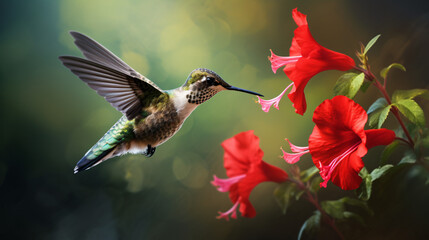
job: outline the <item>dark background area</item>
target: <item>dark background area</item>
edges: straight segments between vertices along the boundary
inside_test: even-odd
[[[71,1],[29,1],[19,0],[0,3],[0,105],[1,109],[0,168],[0,238],[7,239],[287,239],[296,238],[301,225],[315,209],[309,204],[301,200],[283,216],[272,194],[275,184],[266,182],[255,188],[250,198],[258,214],[254,219],[239,218],[228,222],[216,219],[217,211],[226,211],[231,205],[228,196],[218,192],[210,183],[213,174],[224,178],[222,141],[242,131],[253,129],[260,138],[266,161],[287,170],[285,162],[278,158],[286,136],[298,145],[305,145],[312,128],[311,113],[324,99],[331,98],[334,84],[341,73],[333,71],[322,73],[312,79],[306,89],[308,109],[304,116],[296,115],[287,97],[280,102],[280,111],[273,109],[267,114],[262,112],[254,97],[238,93],[222,92],[195,110],[175,137],[157,149],[156,155],[149,159],[139,155],[128,155],[113,159],[90,170],[76,175],[72,171],[77,161],[122,115],[59,63],[58,55],[81,55],[67,32],[73,30],[83,32],[103,44],[130,65],[164,89],[179,87],[194,68],[203,67],[214,70],[232,85],[260,92],[269,99],[278,95],[290,82],[281,71],[274,75],[267,60],[270,48],[279,55],[287,56],[295,26],[290,11],[296,7],[307,16],[313,36],[322,45],[353,57],[361,42],[366,43],[377,34],[382,35],[369,54],[374,73],[393,62],[402,63],[408,72],[392,71],[388,89],[428,88],[429,18],[428,4],[423,1],[284,1],[240,0],[199,1],[195,0],[167,1]],[[391,201],[385,208],[398,208],[396,215],[378,214],[368,223],[375,226],[368,234],[375,239],[381,235],[393,238],[426,236],[429,197],[427,185],[421,184],[417,169],[397,176],[397,187],[380,191],[380,195]],[[321,191],[321,199],[334,199],[347,193],[331,184]],[[366,95],[359,93],[356,99],[365,109],[380,95],[371,88]],[[365,157],[366,166],[373,166],[383,148],[376,148]],[[310,166],[310,158],[300,162],[302,167]],[[389,118],[387,123],[394,127],[397,122]],[[428,104],[422,104],[428,118]]]

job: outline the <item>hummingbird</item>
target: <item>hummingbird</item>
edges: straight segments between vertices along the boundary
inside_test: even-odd
[[[106,48],[91,38],[79,32],[71,31],[70,33],[74,40],[75,45],[81,50],[85,58],[70,56],[59,56],[60,61],[85,83],[103,97],[115,108],[120,111],[123,115],[79,161],[74,169],[75,174],[93,167],[113,157],[128,153],[137,154],[142,154],[148,157],[153,155],[157,147],[171,138],[181,127],[186,119],[196,107],[208,100],[217,93],[224,90],[232,90],[260,96],[262,94],[232,86],[224,81],[220,76],[213,71],[203,68],[196,69],[191,72],[182,86],[169,90],[162,90],[153,82],[132,68]]]

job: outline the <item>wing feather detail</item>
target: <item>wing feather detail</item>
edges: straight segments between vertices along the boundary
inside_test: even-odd
[[[148,79],[136,71],[128,65],[118,57],[106,48],[96,41],[89,37],[79,32],[71,31],[70,33],[75,40],[75,44],[81,51],[85,57],[89,60],[93,61],[110,68],[126,74],[130,76],[135,77],[145,82],[153,87],[159,91],[163,92],[158,86]]]
[[[68,56],[61,56],[60,59],[64,65],[68,68],[83,81],[86,83],[100,95],[104,97],[110,104],[125,115],[130,120],[134,118],[140,114],[145,105],[149,101],[142,101],[147,97],[157,97],[166,93],[150,84],[147,82],[123,72],[119,69],[104,65],[102,63],[76,57]],[[112,58],[108,61],[114,61]]]

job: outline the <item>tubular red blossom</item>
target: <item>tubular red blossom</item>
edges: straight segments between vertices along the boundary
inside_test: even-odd
[[[382,129],[364,130],[364,126],[367,120],[367,114],[363,108],[352,100],[344,96],[337,96],[330,100],[326,100],[316,108],[313,116],[313,120],[316,125],[309,139],[309,149],[314,163],[319,169],[324,182],[321,183],[321,187],[326,187],[328,181],[331,180],[336,185],[345,190],[350,190],[358,188],[362,180],[358,174],[364,165],[361,158],[367,153],[367,150],[375,146],[390,144],[395,138],[395,133],[387,129]]]
[[[286,87],[280,95],[272,99],[268,100],[265,100],[261,99],[258,95],[258,103],[261,104],[262,108],[262,109],[264,112],[268,112],[271,106],[274,104],[274,107],[278,110],[279,110],[279,106],[278,108],[279,102],[288,89],[294,84],[292,82],[290,85]]]
[[[282,66],[285,66],[284,71],[287,76],[295,83],[291,91],[288,95],[289,98],[293,103],[296,113],[303,115],[306,110],[306,101],[304,93],[304,89],[310,79],[317,74],[323,71],[330,70],[335,70],[346,71],[352,69],[355,65],[354,60],[348,56],[328,49],[323,47],[315,41],[310,32],[307,21],[306,16],[298,11],[296,8],[292,12],[292,17],[298,26],[294,32],[294,37],[290,49],[290,57],[284,57],[278,56],[271,52],[272,54],[270,58],[272,68],[274,72]]]
[[[263,182],[269,181],[281,183],[287,180],[288,176],[286,172],[281,169],[262,161],[263,153],[259,146],[259,138],[250,131],[240,133],[229,139],[225,140],[222,144],[224,151],[224,165],[229,179],[218,179],[216,175],[212,184],[218,187],[219,191],[225,192],[225,190],[229,191],[229,196],[231,201],[234,205],[231,209],[224,213],[220,212],[219,218],[224,218],[228,220],[228,216],[232,213],[231,217],[235,219],[235,210],[238,206],[242,216],[250,218],[255,216],[256,212],[249,200],[250,193],[257,185]]]

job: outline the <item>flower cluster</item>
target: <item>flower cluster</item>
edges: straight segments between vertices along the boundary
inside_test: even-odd
[[[228,192],[233,205],[231,209],[225,212],[220,212],[219,218],[237,218],[237,207],[243,217],[254,217],[256,212],[249,200],[250,192],[260,183],[268,181],[279,183],[275,193],[278,202],[284,211],[294,201],[304,197],[318,209],[303,225],[300,231],[300,238],[307,228],[314,227],[309,232],[314,233],[320,229],[322,221],[330,225],[340,238],[346,239],[336,225],[336,221],[345,221],[349,218],[361,218],[358,214],[348,211],[346,204],[352,208],[361,207],[372,213],[367,203],[374,188],[372,182],[379,179],[391,169],[398,167],[392,172],[400,171],[403,163],[419,163],[429,171],[429,158],[422,149],[429,148],[429,130],[425,125],[424,112],[414,98],[420,96],[429,99],[429,89],[398,90],[394,92],[391,99],[386,89],[387,74],[393,67],[405,71],[405,67],[397,63],[393,63],[381,71],[380,75],[383,79],[379,81],[368,64],[367,52],[379,37],[374,38],[356,54],[360,63],[357,67],[352,58],[344,54],[332,51],[318,44],[310,33],[307,16],[294,9],[291,14],[298,27],[295,30],[288,56],[278,56],[271,51],[270,62],[274,74],[280,67],[292,82],[276,97],[270,100],[258,99],[263,111],[268,113],[272,106],[279,110],[279,102],[286,93],[293,104],[296,113],[302,115],[306,112],[307,108],[304,90],[310,79],[322,71],[331,70],[345,71],[354,70],[341,76],[334,88],[335,97],[324,101],[313,111],[314,128],[308,139],[308,146],[296,146],[286,139],[290,148],[290,153],[281,148],[283,158],[288,165],[290,176],[284,171],[263,161],[263,152],[259,146],[259,138],[251,131],[243,132],[223,142],[221,146],[225,149],[224,166],[229,179],[221,179],[214,176],[212,183],[221,192]],[[341,199],[320,202],[316,192],[328,186],[329,181],[343,190],[355,190],[356,198],[345,197]],[[367,111],[352,99],[360,91],[365,92],[367,86],[375,86],[383,96],[375,101]],[[382,145],[387,145],[380,166],[370,172],[365,166],[363,159],[370,149]],[[396,146],[402,144],[408,148],[402,160],[396,164],[386,164],[386,160]],[[400,126],[396,132],[381,127],[390,113],[396,118]],[[296,163],[306,154],[311,155],[313,166],[302,171]],[[404,124],[401,115],[409,120],[409,128]]]

